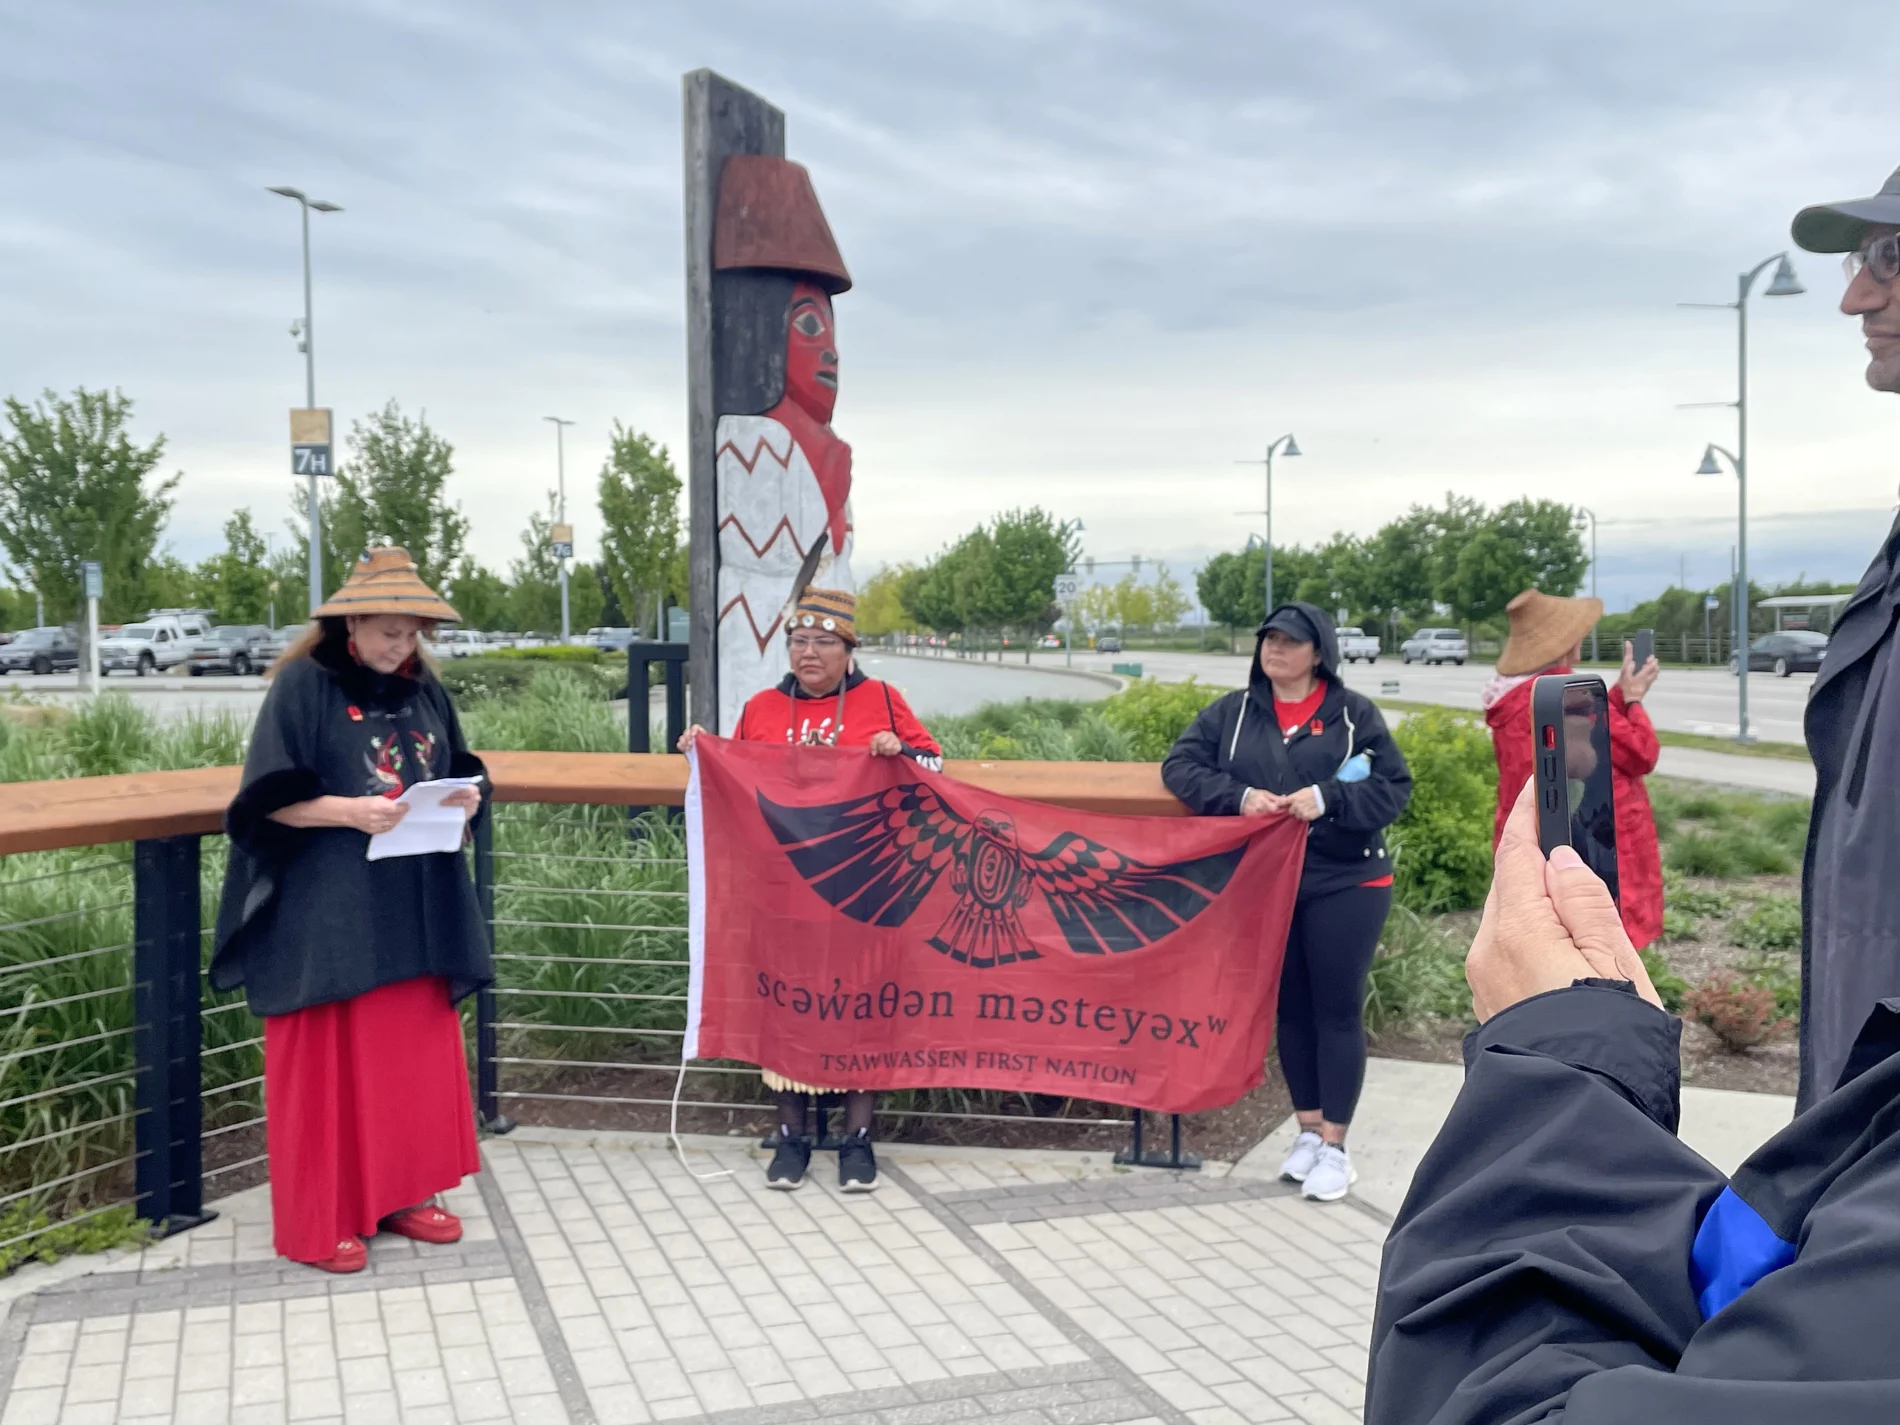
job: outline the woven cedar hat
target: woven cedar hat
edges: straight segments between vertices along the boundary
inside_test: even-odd
[[[429,621],[459,621],[459,613],[420,579],[416,565],[403,547],[386,545],[364,550],[345,583],[311,616],[316,618],[379,614],[405,614]]]
[[[1500,676],[1529,675],[1562,659],[1601,620],[1604,605],[1599,598],[1564,598],[1526,589],[1507,604],[1510,633],[1495,669]]]
[[[787,623],[788,638],[795,630],[816,628],[836,634],[852,647],[858,646],[859,641],[855,626],[855,596],[847,591],[809,587],[798,601]]]
[[[758,155],[732,155],[722,166],[714,228],[713,256],[715,269],[775,269],[804,273],[832,296],[849,289],[852,284],[805,167],[783,158]]]

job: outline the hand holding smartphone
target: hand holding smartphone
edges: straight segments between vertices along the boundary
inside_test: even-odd
[[[1632,652],[1631,660],[1634,670],[1640,672],[1654,655],[1655,647],[1655,630],[1643,629],[1634,632],[1630,639]]]
[[[1608,691],[1601,677],[1571,674],[1539,676],[1533,687],[1534,782],[1540,847],[1546,856],[1559,845],[1572,846],[1620,904],[1610,743]]]

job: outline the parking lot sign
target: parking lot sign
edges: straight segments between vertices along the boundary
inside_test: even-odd
[[[290,415],[293,475],[329,477],[334,474],[332,455],[332,414],[329,408],[292,408]]]
[[[97,561],[83,561],[82,566],[82,596],[88,599],[97,599],[103,597],[103,575],[102,564]]]

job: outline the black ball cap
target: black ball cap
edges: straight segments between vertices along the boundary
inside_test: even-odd
[[[1319,632],[1308,615],[1298,608],[1288,605],[1275,610],[1257,632],[1261,636],[1277,629],[1296,641],[1317,646],[1321,641]]]

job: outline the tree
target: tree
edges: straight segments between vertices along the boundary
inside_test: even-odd
[[[202,562],[195,572],[196,599],[216,611],[221,623],[257,623],[264,622],[270,609],[272,574],[267,565],[268,551],[265,539],[256,531],[249,508],[238,509],[224,525],[226,549]]]
[[[1500,618],[1511,598],[1528,588],[1569,597],[1578,587],[1588,563],[1579,533],[1574,527],[1574,511],[1556,502],[1519,499],[1478,517],[1466,535],[1440,554],[1442,574],[1438,597],[1464,619],[1477,621]]]
[[[599,506],[602,519],[602,565],[623,610],[633,617],[630,626],[652,633],[666,594],[684,599],[687,589],[672,582],[675,557],[681,545],[679,502],[681,484],[666,447],[615,422],[609,454],[599,477]]]
[[[1175,628],[1193,605],[1186,595],[1183,587],[1164,562],[1156,562],[1155,567],[1155,579],[1149,591],[1151,620],[1158,627]]]
[[[990,529],[991,562],[987,582],[989,605],[995,624],[1019,629],[1023,635],[1025,662],[1036,633],[1047,627],[1047,614],[1052,604],[1055,578],[1069,565],[1070,551],[1053,518],[1039,507],[1013,510],[997,517]]]
[[[915,566],[904,564],[896,566],[883,565],[859,587],[857,602],[857,623],[860,634],[867,637],[879,637],[891,633],[910,633],[916,630],[916,621],[907,613],[902,594],[905,579],[915,571]]]
[[[557,505],[556,492],[548,491],[547,514],[533,513],[522,536],[523,556],[511,564],[508,615],[514,631],[551,633],[561,628],[560,565],[553,555],[550,536]],[[604,600],[599,587],[599,575],[592,565],[576,564],[569,572],[569,606],[570,628],[583,630],[596,625]]]
[[[506,581],[471,556],[463,555],[443,592],[460,616],[464,627],[479,630],[498,630],[504,628],[509,616],[510,591]]]
[[[380,542],[399,545],[408,551],[425,583],[439,589],[463,552],[469,525],[458,506],[449,504],[444,491],[453,471],[453,447],[427,425],[426,414],[413,421],[404,416],[393,398],[379,413],[353,423],[347,442],[351,458],[337,470],[334,491],[322,500],[326,592],[335,590],[364,549]],[[292,519],[291,530],[307,564],[307,496],[299,494],[295,504],[304,518]]]
[[[10,429],[0,436],[0,546],[21,576],[44,596],[49,618],[60,622],[78,613],[83,561],[98,560],[103,566],[102,616],[109,622],[138,614],[150,605],[152,556],[173,504],[173,493],[183,473],[147,484],[161,459],[165,442],[162,434],[142,448],[133,444],[126,431],[134,404],[120,392],[89,391],[81,386],[68,399],[48,390],[30,407],[10,397],[3,404]]]

